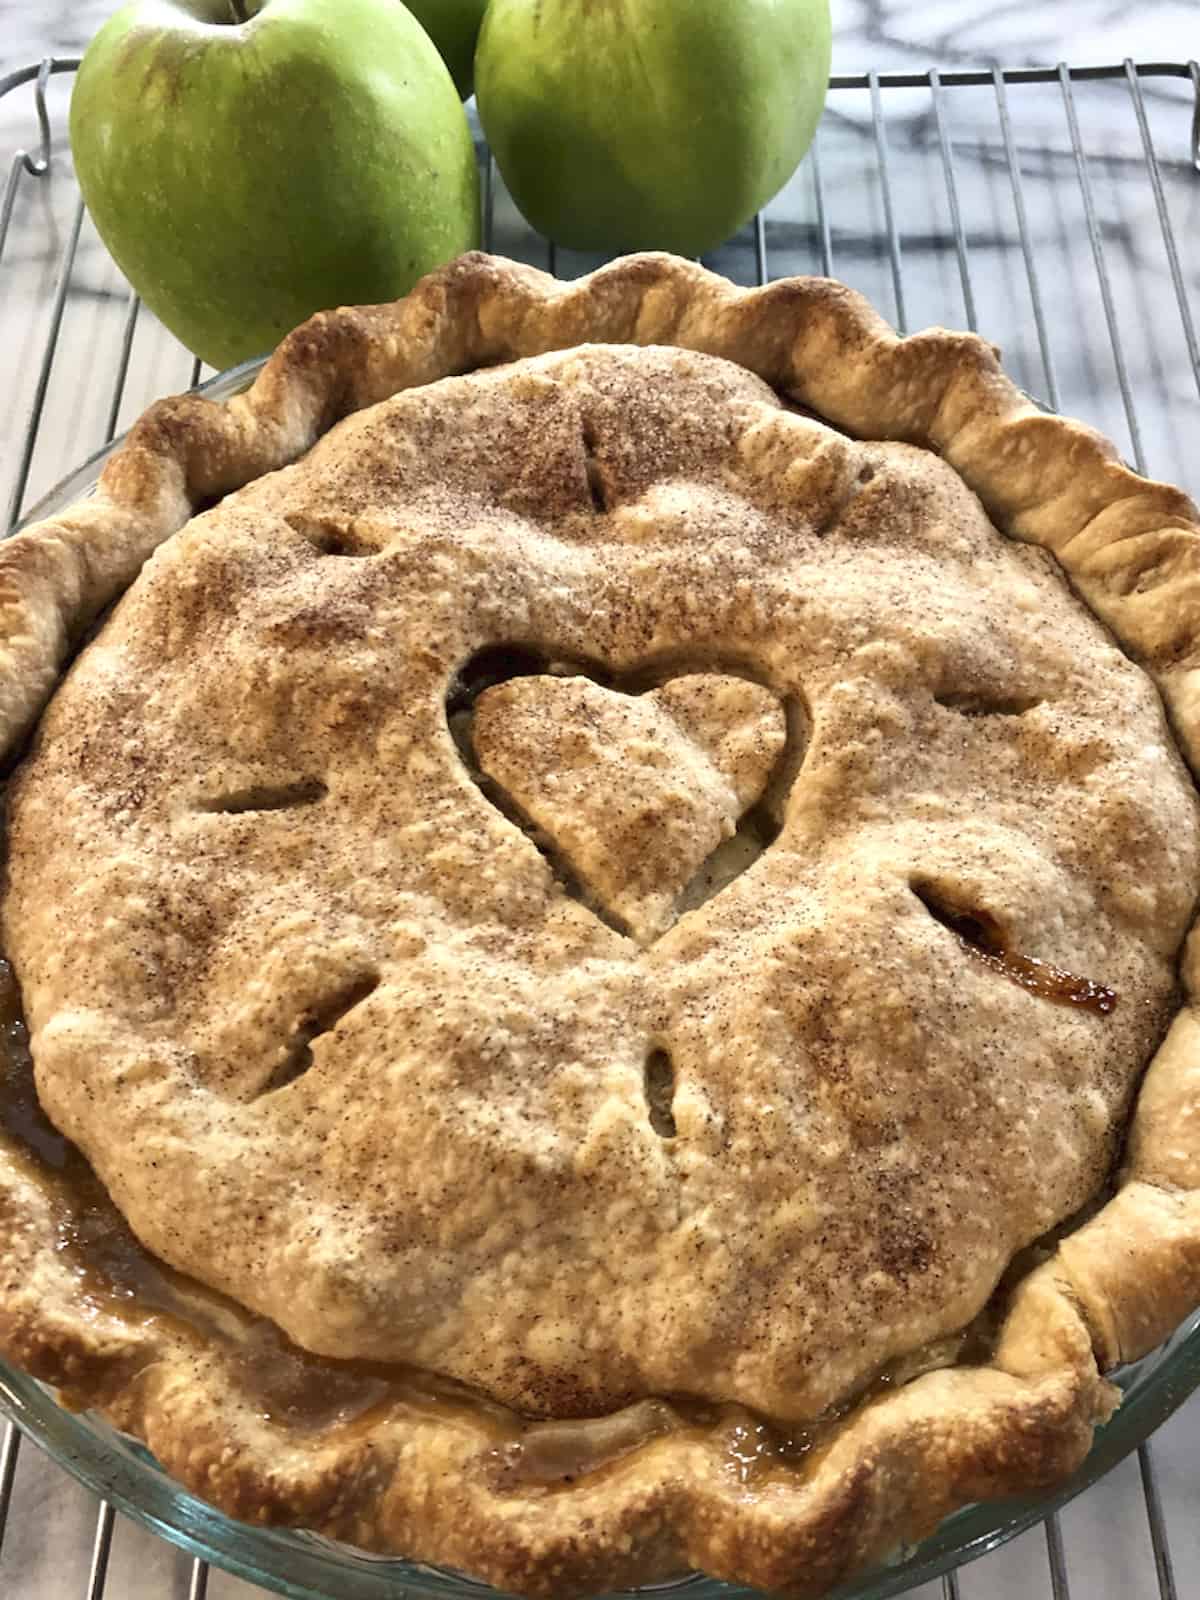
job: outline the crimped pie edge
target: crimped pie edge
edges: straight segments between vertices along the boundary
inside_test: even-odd
[[[504,1587],[546,1595],[640,1582],[688,1567],[798,1595],[815,1593],[971,1500],[1046,1488],[1077,1466],[1116,1394],[1100,1373],[1152,1350],[1200,1301],[1200,1036],[1193,1007],[1198,946],[1191,940],[1182,966],[1187,1000],[1147,1073],[1133,1120],[1119,1192],[1016,1289],[991,1366],[934,1372],[863,1405],[805,1465],[752,1493],[724,1471],[717,1447],[668,1434],[604,1470],[549,1493],[495,1489],[479,1446],[451,1428],[393,1417],[342,1441],[290,1441],[239,1403],[213,1354],[156,1319],[139,1324],[101,1310],[77,1316],[78,1282],[52,1250],[54,1216],[18,1159],[0,1156],[0,1208],[11,1242],[0,1285],[0,1344],[11,1358],[144,1438],[168,1470],[237,1517],[313,1527],[332,1536],[463,1567]],[[1200,517],[1181,491],[1140,478],[1090,427],[1042,413],[1001,371],[994,350],[974,335],[932,330],[901,340],[855,292],[827,279],[799,278],[745,291],[693,264],[658,254],[628,257],[572,284],[478,253],[441,268],[397,304],[320,313],[284,340],[248,392],[222,405],[190,395],[153,405],[105,467],[95,496],[0,544],[0,754],[11,755],[49,697],[75,640],[156,548],[204,504],[299,457],[340,418],[403,389],[480,367],[588,342],[674,345],[731,359],[855,436],[919,443],[940,453],[977,494],[1001,531],[1050,550],[1093,610],[1156,681],[1192,770],[1200,766]]]

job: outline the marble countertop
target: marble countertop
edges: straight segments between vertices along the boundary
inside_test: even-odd
[[[764,214],[769,275],[830,269],[867,293],[891,319],[901,321],[879,147],[886,158],[906,326],[974,322],[1004,350],[1006,363],[1031,394],[1086,417],[1111,434],[1127,457],[1200,493],[1200,389],[1128,84],[1078,85],[1074,105],[1086,158],[1081,184],[1064,98],[1056,84],[1011,89],[1009,152],[993,88],[946,90],[940,109],[954,188],[950,191],[935,105],[928,89],[884,91],[881,142],[865,90],[832,93],[819,140],[820,188],[812,156]],[[1200,54],[1200,9],[1195,0],[1057,0],[832,0],[837,24],[834,72],[992,65],[1181,61]],[[21,499],[24,508],[104,440],[113,417],[123,427],[155,396],[191,382],[192,358],[144,312],[134,328],[126,383],[114,394],[128,316],[128,290],[85,221],[65,294],[58,350],[46,376],[42,421]],[[71,239],[76,198],[63,134],[69,82],[50,89],[55,155],[46,180],[21,179],[0,270],[0,375],[9,404],[0,410],[0,515],[23,472],[23,438],[35,399],[62,261]],[[91,1497],[27,1445],[21,1455],[0,1563],[0,1594],[19,1600],[62,1600],[86,1593],[96,1512]],[[1130,1460],[1065,1511],[1061,1527],[1076,1595],[1092,1600],[1138,1600],[1156,1590],[1137,1462]],[[1189,159],[1193,88],[1187,80],[1152,77],[1143,82],[1143,100],[1192,320],[1200,324],[1200,179]],[[1200,1596],[1200,1395],[1160,1431],[1155,1447],[1180,1596]],[[107,0],[48,0],[35,6],[0,0],[0,74],[46,54],[77,55],[112,6]],[[185,1599],[192,1579],[189,1559],[118,1518],[106,1592],[111,1600]],[[1037,1529],[960,1575],[966,1600],[1019,1600],[1051,1593],[1043,1535]],[[495,248],[546,266],[547,249],[523,224],[500,187],[495,210]],[[0,157],[37,137],[30,93],[0,99]],[[741,281],[755,281],[754,235],[748,233],[713,255],[710,264]],[[260,1591],[214,1570],[209,1600],[249,1600]],[[1009,154],[1016,170],[1036,282],[1027,271]],[[1097,267],[1096,242],[1109,280],[1114,346]],[[562,273],[585,271],[591,259],[560,256]],[[952,199],[959,205],[961,239],[953,226]]]
[[[875,67],[974,65],[1000,61],[1008,65],[1053,63],[1061,59],[1082,64],[1119,60],[1128,54],[1143,60],[1186,60],[1200,49],[1200,21],[1192,0],[1143,0],[1135,7],[1122,0],[1051,0],[1037,7],[1026,0],[831,0],[836,30],[834,72],[853,72]],[[0,0],[0,70],[47,53],[79,54],[101,22],[117,8],[110,0],[45,0],[37,5]]]

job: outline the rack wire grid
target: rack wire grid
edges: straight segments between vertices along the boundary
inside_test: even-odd
[[[740,283],[760,283],[797,272],[836,274],[864,291],[903,330],[939,322],[981,330],[1001,345],[1008,370],[1043,404],[1085,417],[1111,436],[1136,468],[1200,490],[1200,356],[1192,300],[1200,280],[1180,242],[1200,237],[1200,69],[1196,63],[1125,63],[1109,66],[957,70],[836,76],[817,142],[784,192],[706,263]],[[0,78],[0,137],[14,150],[0,206],[0,359],[8,405],[0,424],[0,495],[9,531],[27,515],[36,497],[162,393],[201,382],[203,369],[142,307],[102,248],[76,189],[61,128],[74,60],[48,59]],[[1200,1395],[1195,1395],[1138,1454],[1037,1530],[918,1593],[925,1597],[1070,1596],[1200,1595]],[[134,1528],[61,1474],[9,1423],[0,1448],[0,1594],[31,1600],[82,1593],[90,1600],[154,1592],[194,1600],[232,1600],[258,1591]],[[485,245],[569,278],[602,260],[557,250],[523,224],[474,123],[483,174]],[[17,1580],[5,1577],[5,1548],[16,1557]]]

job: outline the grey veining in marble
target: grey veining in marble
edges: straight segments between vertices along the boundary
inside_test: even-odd
[[[1012,149],[1036,270],[1046,349],[1039,338],[999,108],[993,88],[945,90],[940,110],[964,239],[966,282],[958,254],[937,116],[929,88],[884,91],[883,141],[890,177],[906,326],[967,325],[969,299],[978,328],[1003,348],[1007,365],[1032,394],[1092,420],[1135,458],[1088,220],[1088,199],[1109,284],[1120,359],[1135,406],[1146,468],[1200,492],[1200,380],[1191,362],[1130,88],[1122,82],[1075,88],[1086,197],[1063,96],[1056,84],[1008,91]],[[1200,54],[1198,0],[1042,0],[836,0],[835,72],[1027,64],[1183,61]],[[865,90],[832,94],[815,158],[810,156],[765,214],[769,275],[831,270],[868,294],[890,318],[899,320],[877,134]],[[8,505],[76,201],[63,131],[70,82],[61,79],[49,94],[56,135],[50,178],[21,179],[0,273],[0,511]],[[23,502],[25,507],[105,438],[128,311],[128,291],[85,220],[66,298],[61,339],[46,387],[44,416]],[[14,1600],[65,1600],[85,1593],[96,1510],[90,1496],[26,1445],[0,1564],[0,1596]],[[1136,1461],[1130,1460],[1064,1512],[1061,1526],[1076,1600],[1141,1600],[1157,1591]],[[1142,93],[1192,318],[1200,324],[1200,178],[1191,165],[1192,83],[1150,77]],[[1156,1451],[1181,1597],[1200,1597],[1200,1401],[1197,1396],[1158,1433]],[[46,54],[77,55],[111,5],[90,0],[33,5],[0,0],[0,73]],[[117,1600],[185,1599],[191,1564],[167,1545],[118,1519],[106,1593]],[[124,427],[151,398],[189,383],[192,359],[144,313],[136,324],[117,420]],[[1037,1529],[960,1575],[966,1600],[1018,1600],[1051,1594],[1043,1534]],[[495,213],[495,248],[546,266],[547,248],[524,226],[500,185]],[[31,95],[24,90],[0,102],[0,177],[8,152],[36,137]],[[756,279],[754,237],[749,231],[713,255],[709,264],[746,283]],[[214,1571],[210,1600],[250,1600],[251,1587]],[[594,260],[562,254],[556,264],[564,275],[586,270]]]

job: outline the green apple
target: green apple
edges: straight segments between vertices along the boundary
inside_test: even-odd
[[[728,238],[788,180],[812,139],[827,93],[831,47],[830,0],[490,0],[475,57],[476,98],[485,132],[515,202],[533,226],[563,245],[593,252],[659,248],[696,256]]]
[[[488,0],[406,0],[409,9],[423,25],[438,48],[453,77],[460,96],[465,100],[471,95],[473,87],[473,65],[478,35]]]
[[[271,349],[286,332],[319,308],[390,300],[405,294],[425,272],[479,243],[479,183],[472,136],[449,72],[421,25],[398,0],[262,0],[239,22],[228,0],[133,0],[99,31],[79,68],[70,109],[71,146],[82,191],[105,245],[147,305],[196,354],[218,368]]]

